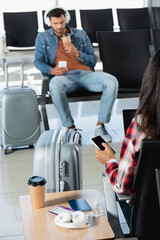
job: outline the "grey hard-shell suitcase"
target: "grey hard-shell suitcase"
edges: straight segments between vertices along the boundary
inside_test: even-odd
[[[47,181],[46,188],[46,192],[56,192],[74,190],[78,190],[82,189],[82,164],[81,141],[81,135],[78,131],[70,130],[57,129],[55,130],[48,130],[43,132],[40,137],[36,145],[35,149],[33,165],[33,175],[40,176],[44,177]]]
[[[1,144],[4,150],[5,155],[10,151],[16,147],[29,145],[30,146],[37,142],[40,135],[40,116],[37,101],[36,94],[34,90],[24,85],[23,66],[23,62],[9,62],[5,64],[5,79],[6,85],[5,89],[1,92],[1,122],[2,136],[2,140]],[[16,63],[20,65],[21,73],[21,86],[14,86],[8,87],[8,66]]]

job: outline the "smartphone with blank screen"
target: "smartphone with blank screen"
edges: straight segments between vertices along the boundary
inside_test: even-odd
[[[59,61],[58,63],[58,67],[63,67],[67,68],[67,61]]]
[[[105,143],[110,147],[114,154],[116,153],[106,141],[99,135],[98,136],[91,138],[91,140],[95,145],[98,149],[102,150],[106,149],[102,146],[102,143]]]

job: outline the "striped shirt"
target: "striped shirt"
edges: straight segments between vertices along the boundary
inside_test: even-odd
[[[127,130],[125,137],[122,143],[120,156],[120,160],[112,159],[111,159],[106,163],[105,167],[107,178],[115,192],[116,192],[124,194],[132,194],[132,187],[136,169],[137,165],[137,153],[139,152],[141,145],[142,139],[146,138],[145,137],[145,134],[138,127],[136,123],[135,119],[133,119]]]

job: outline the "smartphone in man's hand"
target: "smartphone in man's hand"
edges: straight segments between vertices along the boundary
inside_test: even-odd
[[[91,140],[97,148],[101,150],[105,150],[105,149],[102,145],[102,143],[105,143],[110,147],[114,154],[116,153],[108,143],[99,135],[98,136],[91,138]]]
[[[67,61],[59,61],[58,63],[58,67],[63,67],[67,68]]]

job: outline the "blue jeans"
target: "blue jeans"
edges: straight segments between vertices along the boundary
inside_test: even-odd
[[[101,72],[95,72],[78,70],[74,70],[68,72],[63,75],[59,76],[54,76],[50,81],[49,87],[51,94],[53,102],[58,112],[64,127],[69,127],[74,125],[74,121],[71,115],[67,98],[66,93],[71,93],[76,91],[80,89],[85,89],[89,91],[98,92],[102,92],[99,111],[98,120],[102,123],[106,123],[110,121],[111,112],[113,104],[117,96],[118,87],[118,83],[117,79],[113,76],[107,73]]]

